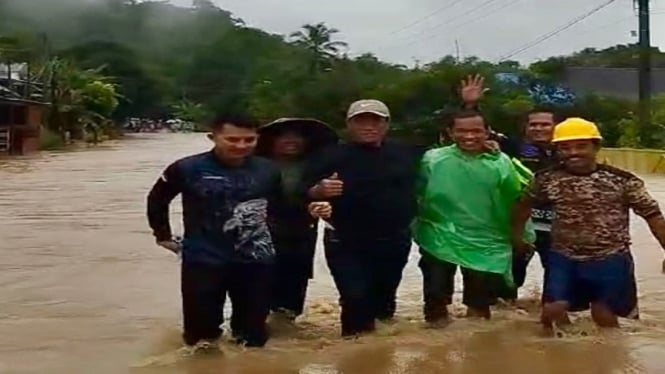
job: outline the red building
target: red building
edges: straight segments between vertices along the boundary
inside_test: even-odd
[[[42,120],[45,104],[35,101],[23,99],[0,97],[0,154],[19,155],[35,152],[39,149]]]
[[[43,97],[42,85],[30,78],[28,63],[21,64],[0,64],[0,154],[20,155],[36,151],[39,149],[42,124],[45,105],[42,101]]]

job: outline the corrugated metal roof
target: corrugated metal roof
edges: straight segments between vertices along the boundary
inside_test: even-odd
[[[0,101],[16,103],[28,103],[33,104],[48,105],[47,103],[32,99],[24,97],[17,92],[9,88],[2,84],[0,84]]]
[[[628,99],[635,100],[639,99],[638,70],[633,68],[584,67],[566,67],[564,80],[567,86],[571,87],[574,91],[581,94],[592,93],[607,95]],[[660,94],[665,93],[665,69],[659,68],[652,68],[652,90],[653,94]]]
[[[20,104],[28,104],[43,105],[47,106],[51,104],[50,103],[37,101],[33,100],[19,98],[15,98],[3,97],[0,96],[0,103],[5,102],[3,103]]]

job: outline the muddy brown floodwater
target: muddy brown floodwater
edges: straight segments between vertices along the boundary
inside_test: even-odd
[[[399,294],[399,320],[395,325],[381,326],[376,334],[353,342],[338,339],[336,294],[320,250],[317,254],[316,275],[311,285],[306,315],[295,330],[276,327],[275,336],[264,350],[244,350],[225,344],[221,355],[188,357],[180,348],[179,260],[153,244],[144,215],[146,193],[164,166],[177,158],[207,149],[209,145],[202,134],[134,135],[120,142],[77,152],[44,154],[26,159],[0,160],[0,373],[188,373],[271,374],[290,373],[371,374],[396,373],[550,373],[554,374],[665,373],[665,275],[660,275],[662,252],[641,221],[634,219],[633,229],[642,321],[624,323],[620,332],[595,331],[587,314],[576,316],[575,327],[558,338],[545,337],[536,323],[540,273],[538,261],[531,262],[530,277],[521,295],[526,298],[522,309],[500,307],[491,322],[470,321],[460,317],[444,330],[423,330],[421,319],[421,278],[416,265],[417,253],[413,250]],[[665,178],[649,177],[648,186],[661,201],[665,201]],[[172,213],[175,228],[180,232],[179,201]],[[462,316],[463,308],[456,304],[453,313]]]

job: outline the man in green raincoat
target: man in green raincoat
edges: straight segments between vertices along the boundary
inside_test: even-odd
[[[449,125],[448,134],[455,144],[451,146],[431,150],[426,153],[422,161],[421,176],[418,201],[419,209],[412,228],[415,242],[420,246],[422,257],[419,265],[424,276],[425,321],[434,325],[448,320],[448,309],[454,290],[454,277],[457,267],[461,268],[464,283],[463,302],[468,308],[468,315],[490,319],[490,306],[496,302],[496,291],[505,283],[512,284],[511,266],[512,256],[510,220],[511,210],[529,177],[528,172],[513,163],[509,157],[500,152],[485,152],[490,129],[479,112],[468,110],[456,114]]]

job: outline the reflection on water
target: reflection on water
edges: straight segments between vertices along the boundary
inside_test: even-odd
[[[218,354],[189,356],[181,348],[179,332],[180,308],[177,259],[154,246],[143,215],[146,192],[164,166],[179,157],[204,150],[209,146],[202,135],[149,134],[136,136],[94,149],[0,161],[0,337],[0,373],[175,373],[284,374],[483,373],[651,373],[665,373],[665,345],[665,291],[660,270],[661,252],[641,221],[634,224],[635,252],[640,285],[642,322],[626,322],[619,332],[598,332],[584,313],[562,339],[546,337],[536,323],[540,270],[535,260],[523,295],[529,299],[520,309],[500,307],[491,322],[466,320],[461,305],[454,306],[455,322],[443,330],[424,330],[421,320],[420,275],[416,266],[417,255],[414,250],[400,292],[400,319],[395,325],[382,325],[376,335],[349,342],[338,338],[336,294],[321,254],[317,254],[316,275],[312,283],[307,314],[296,329],[274,326],[274,338],[264,350],[245,350],[226,343]],[[648,178],[649,186],[657,197],[665,200],[665,178]],[[179,231],[178,205],[173,205],[174,225]]]

